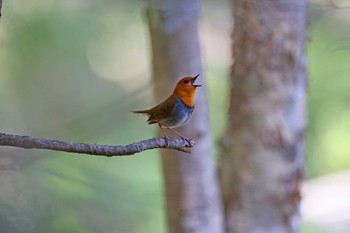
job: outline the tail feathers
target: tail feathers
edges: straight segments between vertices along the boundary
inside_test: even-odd
[[[138,114],[142,114],[149,115],[150,114],[150,110],[135,110],[137,111],[132,111],[133,113]]]

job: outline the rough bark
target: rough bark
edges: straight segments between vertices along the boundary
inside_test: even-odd
[[[222,141],[223,151],[221,166],[222,189],[224,200],[227,233],[286,233],[299,232],[300,222],[299,209],[300,195],[300,188],[303,177],[304,153],[304,135],[306,124],[306,94],[307,82],[305,49],[308,5],[306,0],[234,0],[234,7],[233,56],[234,62],[231,74],[233,85],[231,93],[229,116],[229,122],[226,134]]]
[[[187,153],[191,153],[191,149],[194,145],[196,143],[192,140],[166,139],[164,138],[154,138],[137,142],[123,146],[116,146],[81,143],[68,142],[64,141],[39,138],[29,136],[25,136],[8,134],[0,133],[0,146],[8,146],[21,148],[28,149],[39,149],[54,150],[58,151],[74,153],[95,155],[111,157],[114,156],[123,156],[132,155],[143,151],[157,148],[172,149],[180,151]]]
[[[172,91],[179,77],[200,74],[197,83],[204,85],[197,90],[195,110],[191,121],[185,126],[179,129],[182,134],[195,140],[197,145],[193,150],[191,155],[187,156],[182,153],[166,151],[162,151],[162,160],[166,197],[168,229],[170,233],[223,233],[222,208],[217,173],[213,156],[213,148],[209,118],[204,76],[202,72],[197,23],[200,10],[200,2],[196,0],[192,1],[182,0],[149,0],[147,12],[149,23],[153,60],[153,68],[156,102],[164,100]]]

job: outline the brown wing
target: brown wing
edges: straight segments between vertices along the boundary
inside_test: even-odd
[[[148,124],[151,124],[158,123],[158,121],[167,117],[170,115],[177,101],[175,96],[173,95],[171,95],[163,102],[149,110],[149,115]]]

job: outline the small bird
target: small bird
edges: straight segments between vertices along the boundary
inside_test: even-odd
[[[195,85],[194,82],[198,78],[199,74],[194,77],[185,77],[180,80],[177,84],[173,92],[165,101],[150,109],[144,110],[131,111],[134,113],[147,115],[149,117],[147,121],[149,125],[157,123],[163,132],[166,138],[168,138],[163,129],[168,129],[179,135],[182,139],[187,140],[185,137],[173,129],[184,125],[191,119],[195,104],[195,95],[198,87],[202,85]]]

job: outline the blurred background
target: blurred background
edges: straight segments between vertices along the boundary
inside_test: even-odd
[[[11,133],[71,141],[107,144],[125,144],[155,136],[157,127],[145,125],[146,118],[131,114],[131,110],[153,106],[153,100],[150,64],[151,58],[147,23],[144,15],[144,1],[110,0],[91,1],[71,0],[56,1],[52,0],[4,0],[0,25],[0,132]],[[147,151],[135,156],[115,158],[102,158],[48,151],[26,150],[3,147],[0,152],[0,232],[5,233],[24,232],[28,233],[49,232],[122,232],[135,233],[146,232],[161,233],[166,232],[161,168],[157,150]],[[307,180],[304,190],[304,201],[302,209],[304,218],[303,233],[348,233],[350,228],[350,18],[350,0],[315,0],[311,3],[308,50],[310,82],[309,87],[309,123],[307,139]],[[231,4],[230,0],[211,1],[207,0],[203,2],[200,24],[200,33],[205,74],[208,79],[208,89],[215,143],[219,140],[225,126],[228,97],[228,76],[230,68],[230,34],[232,29]]]

